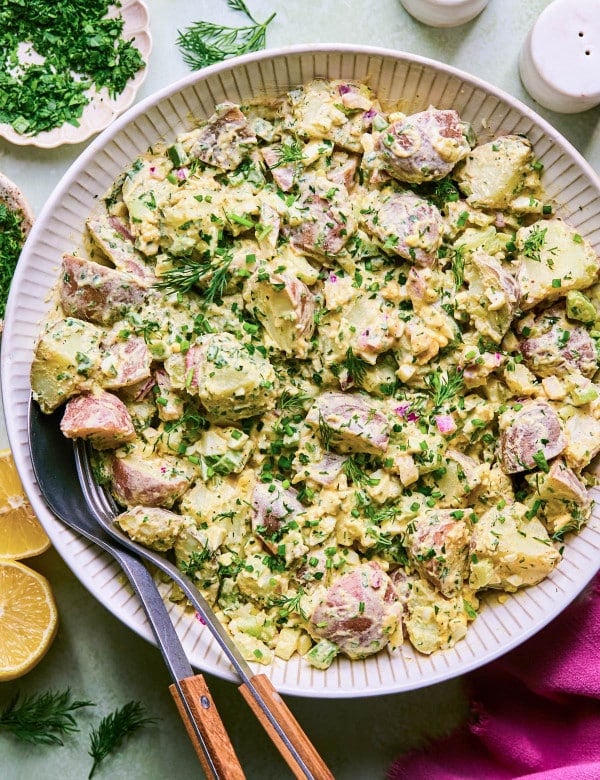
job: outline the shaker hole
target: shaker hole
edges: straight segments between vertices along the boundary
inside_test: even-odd
[[[584,32],[580,31],[578,34],[578,36],[581,37],[579,38],[584,37]]]
[[[585,51],[585,55],[588,56],[592,53],[591,52],[589,49]]]

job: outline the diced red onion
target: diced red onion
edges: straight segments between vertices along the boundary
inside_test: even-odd
[[[415,422],[419,420],[420,416],[416,411],[410,411],[410,403],[404,403],[396,407],[394,411],[397,415],[405,419],[409,422]]]
[[[344,84],[342,84],[338,87],[340,95],[348,94],[347,93],[352,91],[352,89],[350,85]]]
[[[435,418],[436,425],[440,433],[444,434],[451,433],[455,431],[457,427],[455,422],[453,416],[449,414],[444,414],[438,415]]]

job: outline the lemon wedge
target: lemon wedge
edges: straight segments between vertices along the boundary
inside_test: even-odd
[[[36,517],[33,510],[26,497],[10,449],[0,450],[0,560],[19,560],[37,555],[48,549],[50,545],[50,540],[42,526]]]

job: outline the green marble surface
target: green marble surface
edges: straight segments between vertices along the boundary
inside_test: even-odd
[[[199,765],[182,727],[168,690],[170,681],[158,651],[119,622],[85,590],[54,550],[27,562],[50,579],[58,605],[61,623],[53,646],[39,665],[22,679],[0,685],[0,707],[18,691],[24,694],[70,686],[75,697],[96,701],[97,707],[80,715],[81,732],[66,739],[63,747],[28,747],[0,732],[0,779],[7,780],[77,780],[87,777],[90,767],[88,731],[104,715],[132,699],[140,700],[159,722],[134,736],[117,754],[109,758],[94,777],[139,780],[201,776]],[[577,115],[559,115],[541,108],[524,92],[518,77],[518,55],[525,37],[548,0],[491,0],[479,18],[458,28],[430,29],[411,18],[397,0],[247,0],[259,21],[275,10],[278,14],[268,33],[268,47],[315,42],[339,42],[383,46],[438,59],[469,72],[513,94],[537,110],[556,127],[600,170],[600,107]],[[467,706],[460,679],[413,692],[354,700],[330,700],[287,697],[288,704],[339,780],[382,778],[395,756],[447,732],[465,718]],[[142,98],[189,72],[174,44],[178,30],[199,18],[235,22],[236,15],[227,9],[225,0],[148,0],[153,44],[148,76],[137,98]],[[249,778],[268,780],[292,776],[250,712],[233,684],[208,675],[207,680]],[[84,148],[84,144],[49,150],[15,146],[0,140],[0,170],[19,185],[37,214],[59,179]],[[0,424],[0,445],[7,445],[5,430]]]

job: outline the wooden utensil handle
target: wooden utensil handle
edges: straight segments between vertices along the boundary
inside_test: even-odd
[[[334,780],[334,776],[312,744],[296,719],[270,681],[265,675],[259,674],[252,677],[252,683],[268,706],[272,714],[277,721],[309,771],[316,780]],[[305,780],[306,774],[297,762],[257,702],[248,686],[245,684],[240,686],[240,690],[245,699],[296,777],[300,780]]]
[[[244,772],[213,700],[203,675],[200,674],[180,680],[180,685],[196,725],[203,737],[218,775],[221,780],[246,780]],[[212,779],[214,775],[177,688],[173,683],[168,687],[174,699],[185,727],[207,778]]]

